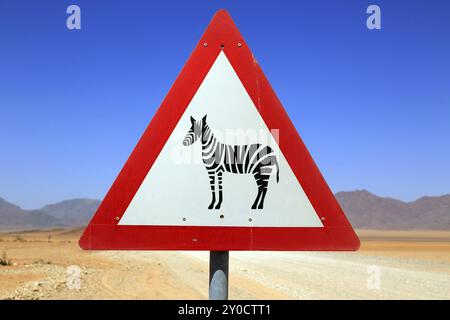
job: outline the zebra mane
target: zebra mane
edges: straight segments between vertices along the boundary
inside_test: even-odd
[[[201,136],[202,142],[206,142],[206,139],[210,140],[211,137],[215,138],[213,133],[212,130],[206,121],[206,119],[202,119],[202,138]]]

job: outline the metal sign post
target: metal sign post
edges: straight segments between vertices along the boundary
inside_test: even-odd
[[[228,300],[228,282],[229,260],[229,251],[210,251],[209,279],[209,300]]]

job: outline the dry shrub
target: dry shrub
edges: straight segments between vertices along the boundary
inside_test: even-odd
[[[14,240],[14,242],[25,242],[25,240],[22,236],[18,235],[17,235]]]
[[[11,259],[8,258],[6,250],[3,250],[3,251],[0,257],[0,265],[3,266],[8,266],[12,265],[12,263]]]

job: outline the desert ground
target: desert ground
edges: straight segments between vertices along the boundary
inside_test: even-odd
[[[230,299],[450,299],[450,232],[383,232],[366,230],[358,232],[363,242],[359,252],[230,252]],[[0,259],[3,252],[10,265],[0,265],[0,299],[208,299],[208,252],[182,252],[156,251],[152,252],[124,251],[82,251],[77,243],[82,230],[53,230],[16,233],[0,233]]]

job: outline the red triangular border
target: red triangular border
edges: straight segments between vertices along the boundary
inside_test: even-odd
[[[223,9],[216,13],[204,34],[141,138],[81,237],[79,241],[80,247],[87,250],[105,249],[122,250],[299,250],[318,251],[341,250],[357,250],[360,244],[359,240],[300,137],[229,14]],[[154,226],[139,226],[117,225],[121,218],[178,122],[221,50],[223,50],[269,129],[280,129],[279,146],[318,215],[322,220],[324,228],[238,227]]]

